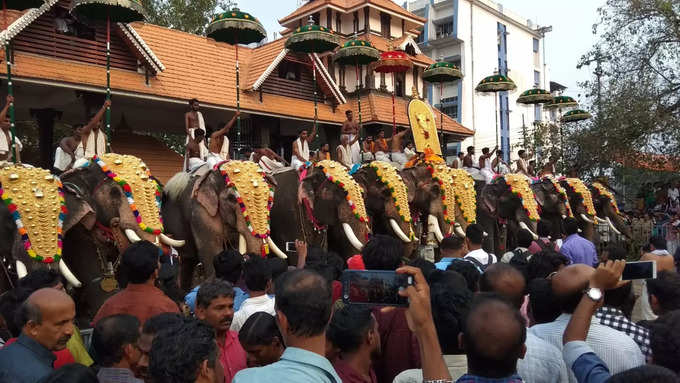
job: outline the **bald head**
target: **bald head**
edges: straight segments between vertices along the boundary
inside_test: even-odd
[[[523,357],[526,350],[524,344],[526,336],[526,328],[520,313],[507,301],[495,294],[479,293],[475,299],[467,317],[461,339],[461,346],[465,349],[468,359],[468,365],[470,374],[491,378],[499,378],[509,376],[516,372],[517,360]]]
[[[480,279],[480,291],[485,292],[494,292],[508,300],[518,309],[520,308],[524,299],[526,284],[525,278],[521,272],[511,265],[503,263],[496,263],[491,265],[485,270]]]
[[[552,291],[559,301],[562,312],[567,313],[573,313],[581,298],[584,290],[587,288],[589,280],[596,269],[583,264],[574,264],[563,268],[552,277]]]
[[[73,320],[75,316],[75,305],[71,297],[64,292],[53,288],[45,288],[34,291],[21,306],[19,314],[19,321],[22,327],[22,331],[49,350],[55,351],[64,349],[73,331]]]

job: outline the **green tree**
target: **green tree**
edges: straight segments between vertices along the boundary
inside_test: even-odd
[[[149,16],[147,21],[151,23],[187,32],[201,35],[205,33],[205,29],[214,14],[228,8],[228,2],[224,0],[141,0]]]

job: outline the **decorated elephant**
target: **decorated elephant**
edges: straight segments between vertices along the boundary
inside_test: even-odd
[[[368,240],[370,229],[361,186],[351,177],[344,166],[334,161],[326,160],[308,165],[299,173],[291,169],[274,175],[281,191],[274,203],[272,210],[272,230],[274,238],[283,242],[292,242],[296,239],[304,240],[311,246],[333,249],[345,257],[358,253]]]
[[[563,223],[564,218],[573,216],[567,192],[555,178],[550,176],[546,176],[532,183],[531,188],[538,203],[540,208],[541,219],[551,222],[551,238],[560,238],[564,232]]]
[[[613,194],[607,186],[599,182],[594,182],[591,186],[591,190],[592,200],[597,214],[598,220],[602,220],[607,223],[615,234],[624,236],[628,239],[632,239],[632,231],[629,225],[627,225],[620,212],[615,198]]]
[[[477,198],[477,222],[483,226],[487,234],[483,246],[486,251],[494,253],[499,257],[507,251],[516,247],[515,239],[517,231],[521,229],[529,230],[535,239],[539,237],[535,234],[537,222],[540,218],[538,210],[538,205],[529,184],[529,180],[522,174],[507,174],[495,178],[492,182],[484,186]]]
[[[370,220],[373,233],[393,235],[404,242],[405,257],[411,258],[418,244],[412,228],[412,220],[408,200],[408,190],[396,168],[389,163],[381,161],[374,161],[356,170],[353,177],[365,192],[365,204]]]
[[[248,161],[231,161],[218,164],[212,169],[206,166],[193,173],[181,172],[172,177],[165,186],[163,196],[162,215],[166,223],[166,228],[175,238],[185,240],[187,244],[179,251],[182,260],[181,275],[182,288],[187,289],[191,287],[196,265],[201,262],[205,272],[204,277],[208,278],[214,275],[213,258],[225,249],[237,249],[241,254],[252,253],[265,256],[271,252],[277,256],[287,258],[270,237],[270,213],[273,203],[275,182],[265,174],[256,163]]]
[[[592,197],[591,192],[582,180],[575,178],[562,178],[560,183],[566,191],[569,198],[569,202],[574,216],[579,222],[579,226],[581,230],[581,235],[592,242],[598,242],[595,227],[597,216]]]

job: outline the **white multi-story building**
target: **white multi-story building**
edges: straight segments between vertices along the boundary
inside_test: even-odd
[[[550,117],[538,107],[516,103],[517,99],[523,91],[536,87],[549,89],[549,75],[544,56],[543,37],[550,28],[540,28],[531,21],[506,9],[499,3],[489,0],[418,0],[405,3],[407,10],[427,19],[417,40],[423,53],[436,60],[444,60],[457,64],[461,69],[465,77],[458,82],[444,85],[442,97],[438,85],[430,86],[426,95],[432,105],[443,106],[445,113],[456,119],[465,126],[475,131],[475,135],[463,141],[457,149],[455,144],[449,144],[449,151],[474,145],[478,155],[483,147],[495,148],[498,139],[507,161],[511,150],[513,159],[522,143],[524,127],[530,131],[534,121]],[[497,113],[494,96],[476,92],[475,88],[481,80],[497,71],[510,77],[517,85],[517,91],[498,93]],[[495,126],[498,117],[498,132]]]

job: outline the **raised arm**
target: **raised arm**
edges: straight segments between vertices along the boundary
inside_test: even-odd
[[[7,119],[7,115],[11,102],[12,104],[14,100],[13,96],[8,95],[6,99],[6,103],[2,110],[0,112],[0,123],[5,123],[3,122]]]
[[[107,108],[111,106],[111,102],[110,100],[106,100],[103,105],[93,118],[82,128],[82,134],[85,135],[89,134],[92,130],[102,119]]]
[[[233,118],[221,129],[215,132],[211,135],[211,139],[213,137],[217,137],[222,136],[228,134],[230,130],[233,126],[237,119],[240,114],[240,111],[237,111]]]
[[[311,143],[315,138],[316,137],[317,129],[316,125],[315,123],[311,132],[312,133],[308,135],[306,139],[307,141],[307,142]]]

